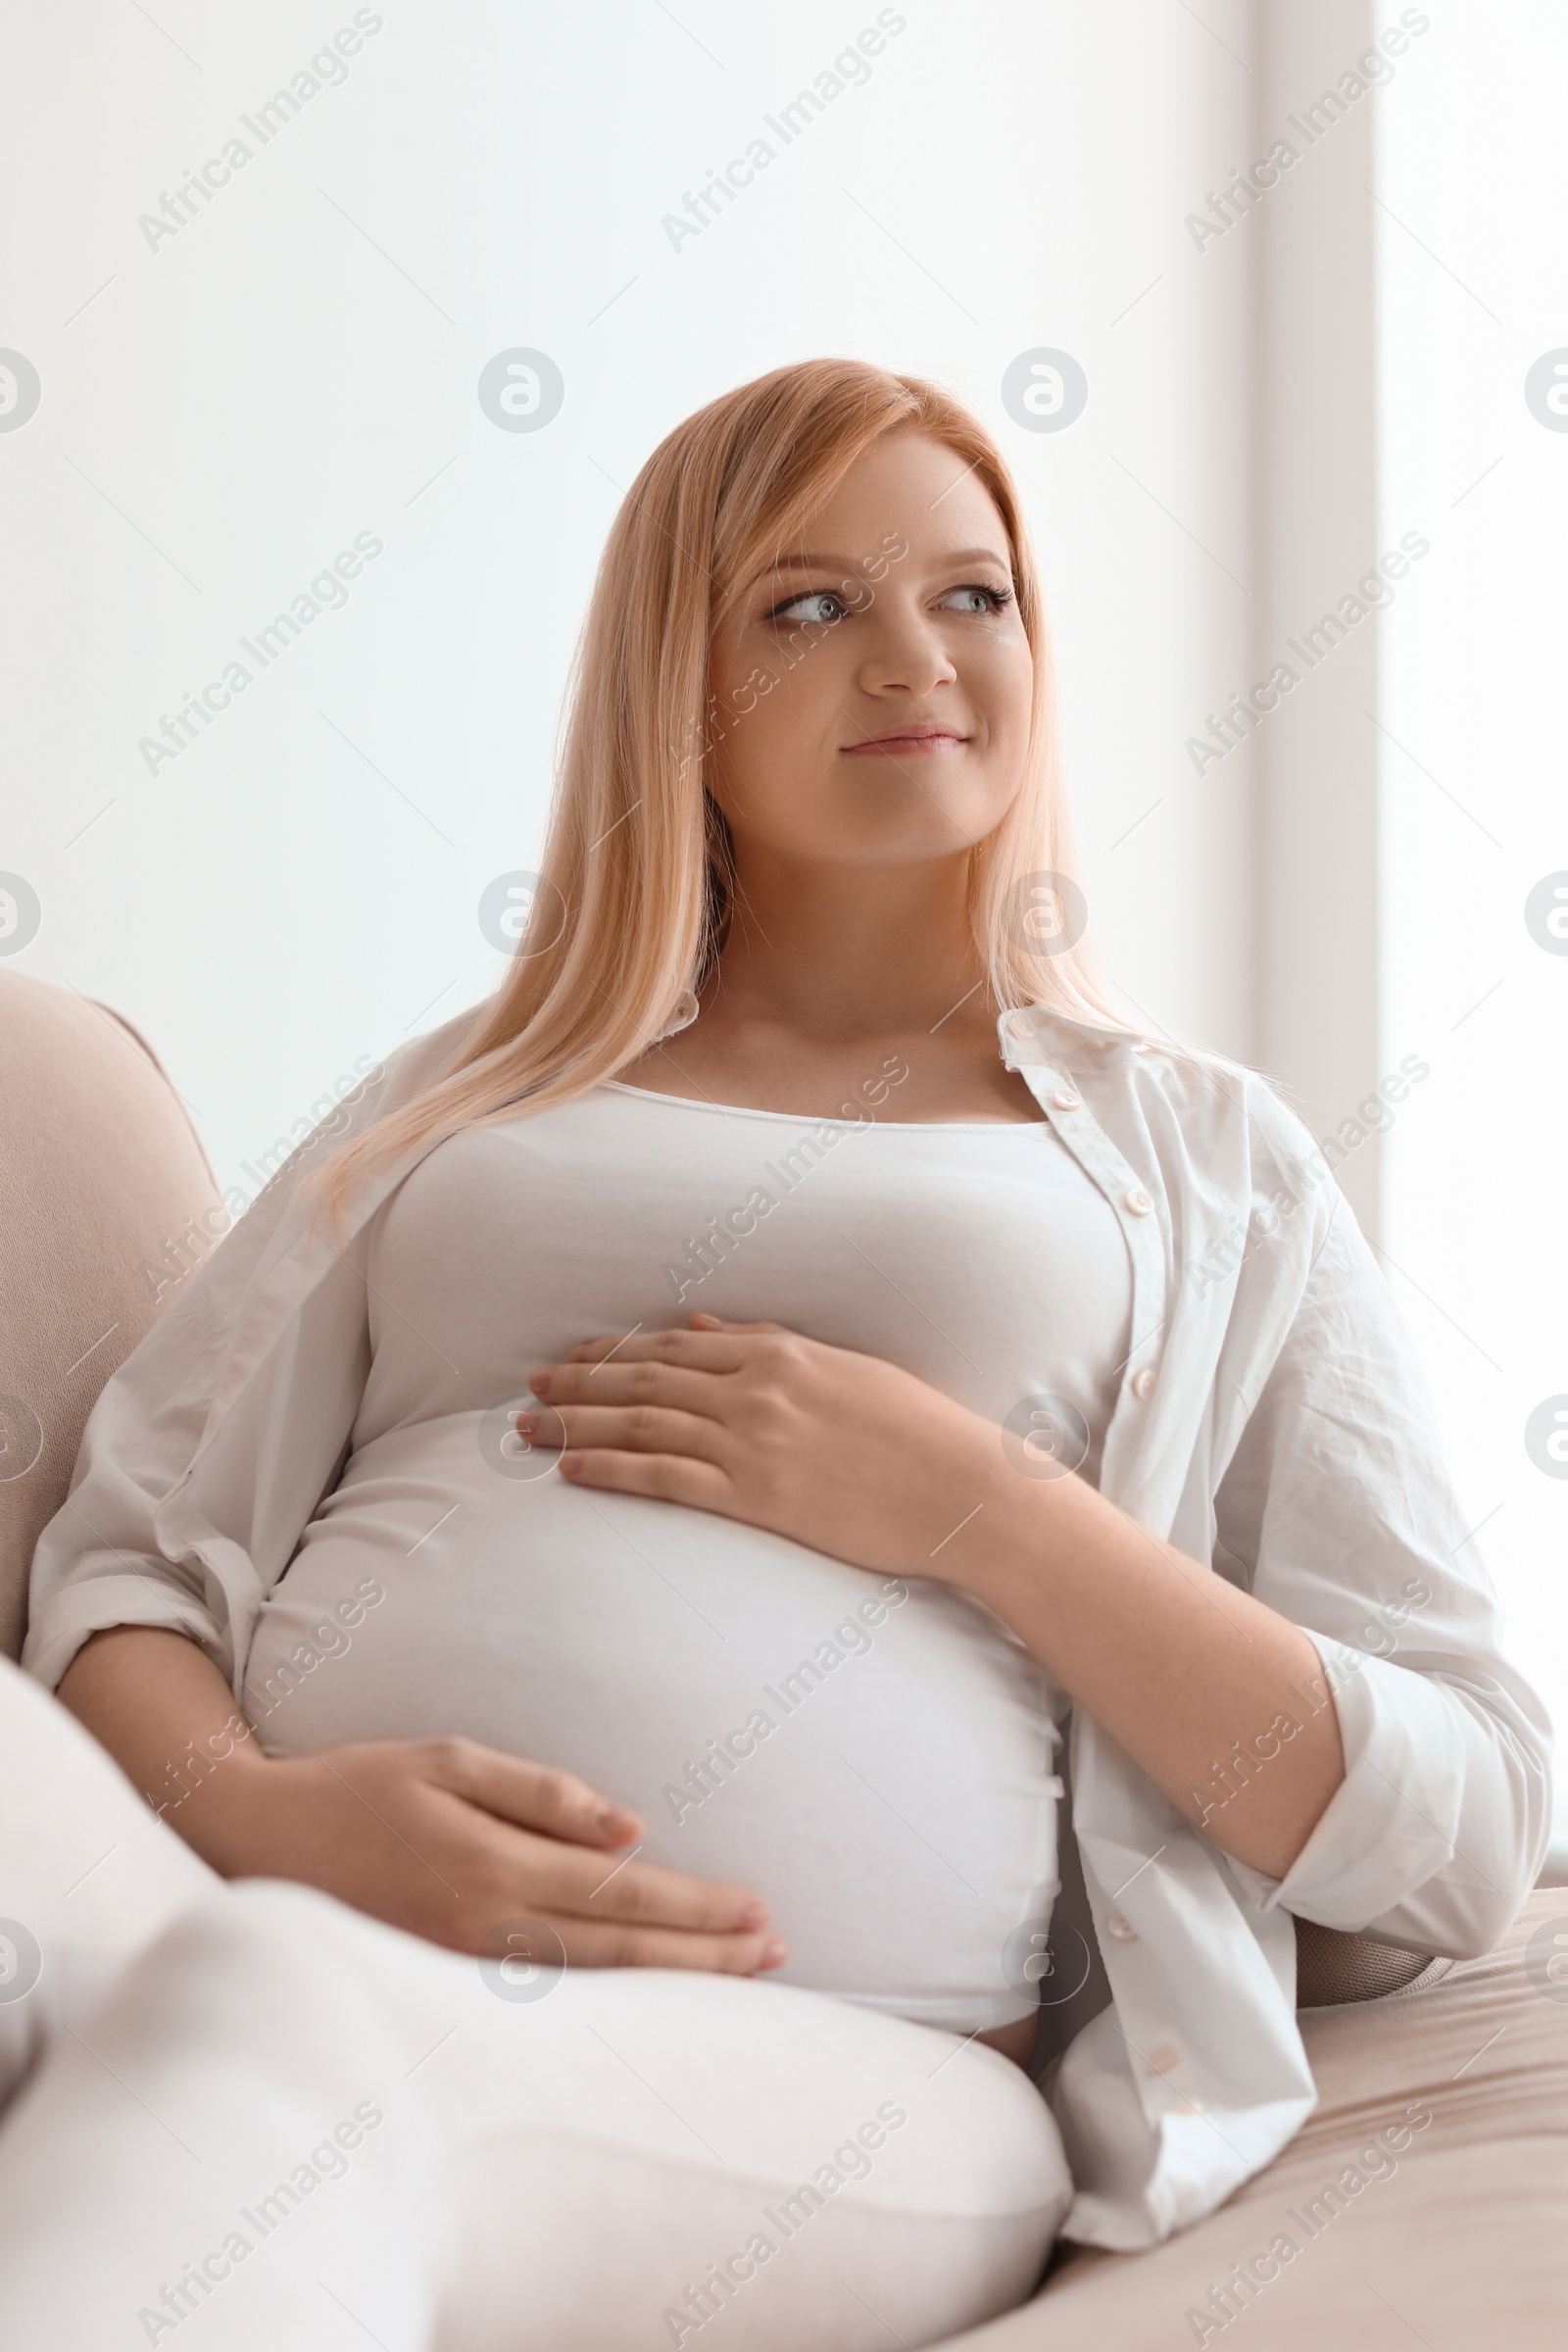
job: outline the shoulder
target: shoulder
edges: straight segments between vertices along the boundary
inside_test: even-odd
[[[426,1033],[394,1048],[371,1066],[344,1102],[357,1110],[363,1102],[368,1109],[354,1120],[355,1128],[408,1103],[457,1069],[491,1010],[491,1001],[485,1000]]]
[[[305,1175],[319,1167],[335,1150],[359,1138],[378,1122],[402,1110],[450,1075],[461,1063],[491,1007],[482,1002],[421,1036],[398,1045],[374,1062],[364,1056],[354,1083],[335,1098],[327,1097],[330,1106],[274,1171],[241,1223],[252,1224],[257,1208],[292,1195]]]
[[[1322,1150],[1279,1086],[1261,1071],[1211,1050],[1159,1036],[1097,1026],[1037,1006],[1026,1015],[1036,1051],[1044,1047],[1078,1086],[1090,1107],[1112,1129],[1132,1122],[1146,1131],[1163,1160],[1175,1150],[1198,1170],[1239,1172],[1244,1163],[1250,1166],[1255,1183],[1292,1180],[1317,1190],[1329,1174]]]
[[[305,1230],[315,1229],[318,1201],[304,1181],[318,1174],[337,1151],[418,1099],[457,1067],[490,1008],[484,1004],[462,1012],[433,1031],[395,1047],[373,1063],[364,1056],[354,1084],[330,1102],[331,1106],[278,1164],[191,1285],[188,1296],[214,1305],[220,1299],[230,1312],[236,1298],[281,1256],[292,1252]],[[353,1221],[355,1231],[363,1220],[364,1197]],[[370,1188],[378,1200],[385,1186]]]

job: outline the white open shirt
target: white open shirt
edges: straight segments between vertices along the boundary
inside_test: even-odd
[[[1209,2212],[1291,2139],[1316,2099],[1295,2015],[1295,1915],[1426,1951],[1464,1955],[1491,1948],[1510,1924],[1538,1872],[1549,1833],[1549,1726],[1538,1696],[1499,1651],[1496,1600],[1461,1519],[1424,1386],[1385,1281],[1308,1133],[1257,1075],[1212,1055],[1177,1054],[1039,1007],[1002,1016],[1002,1053],[1122,1222],[1133,1266],[1133,1344],[1104,1444],[1100,1492],[1140,1524],[1262,1600],[1311,1635],[1334,1685],[1348,1774],[1289,1874],[1278,1883],[1230,1859],[1175,1808],[1094,1721],[1075,1710],[1071,1732],[1072,1815],[1096,1936],[1113,1999],[1069,2044],[1051,2091],[1078,2189],[1063,2234],[1111,2249],[1144,2247]],[[365,1226],[423,1151],[395,1162],[354,1196],[341,1252],[296,1186],[340,1142],[420,1092],[452,1064],[483,1006],[400,1050],[300,1148],[104,1390],[87,1424],[71,1495],[35,1551],[25,1667],[52,1688],[91,1632],[123,1623],[173,1627],[198,1642],[239,1690],[258,1612],[339,1473],[368,1371]]]

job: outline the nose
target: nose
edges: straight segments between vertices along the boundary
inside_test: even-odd
[[[907,694],[916,698],[956,679],[956,668],[938,625],[915,606],[900,606],[881,600],[859,623],[864,632],[858,682],[867,694]]]

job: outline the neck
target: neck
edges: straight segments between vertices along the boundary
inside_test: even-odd
[[[735,910],[711,998],[728,1018],[772,1022],[826,1040],[936,1022],[982,980],[985,971],[971,935],[967,909],[968,858],[960,857],[885,867],[803,865],[755,850],[737,858]]]

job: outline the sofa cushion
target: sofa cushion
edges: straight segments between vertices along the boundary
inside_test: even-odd
[[[151,1049],[124,1019],[70,989],[7,970],[0,977],[0,1653],[21,1656],[30,1557],[39,1533],[65,1499],[84,1422],[100,1390],[220,1234],[226,1221],[210,1164],[185,1109]]]
[[[6,1793],[0,1832],[0,2110],[53,2038],[74,2030],[80,2017],[174,1918],[221,1885],[214,1873],[153,1811],[104,1750],[51,1694],[6,1660],[0,1658],[0,1787]]]
[[[1507,2346],[1509,2352],[1557,2352],[1568,2292],[1568,1891],[1539,1889],[1500,1947],[1478,1960],[1435,1962],[1414,1984],[1380,1999],[1306,2011],[1299,2020],[1321,2099],[1317,2111],[1277,2159],[1200,2225],[1145,2254],[1074,2253],[1056,2264],[1035,2302],[944,2347],[954,2352],[1153,2352],[1177,2345],[1238,2344],[1246,2352],[1323,2352],[1326,2346],[1354,2346],[1354,2352],[1412,2352],[1412,2347]]]

